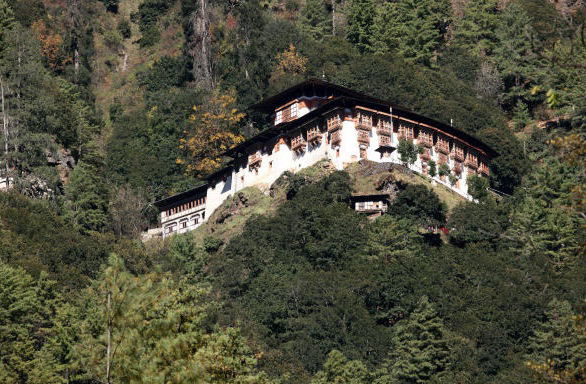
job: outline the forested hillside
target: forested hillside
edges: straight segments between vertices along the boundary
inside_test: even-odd
[[[576,0],[37,0],[0,0],[0,340],[0,383],[183,383],[200,382],[269,383],[585,383],[586,371],[586,3]],[[460,201],[410,175],[396,183],[396,195],[387,214],[371,222],[349,207],[350,193],[381,182],[356,168],[332,172],[321,166],[278,179],[268,195],[252,188],[231,199],[195,233],[142,242],[140,233],[157,224],[156,200],[193,187],[227,162],[220,153],[268,127],[267,118],[249,109],[252,104],[309,77],[321,78],[391,102],[454,126],[486,142],[499,154],[491,163],[490,190],[481,184],[474,192],[477,202]],[[450,228],[449,235],[433,235],[424,230],[431,225]]]

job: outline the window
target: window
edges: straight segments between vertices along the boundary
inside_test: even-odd
[[[275,125],[277,125],[281,123],[282,121],[282,111],[277,111],[276,114],[275,121]]]
[[[186,220],[182,220],[179,224],[180,228],[182,228],[182,229],[187,227],[187,225],[188,221]]]
[[[298,105],[297,103],[293,103],[290,107],[290,114],[291,118],[293,118],[297,117],[298,109]]]
[[[197,225],[199,222],[199,215],[197,215],[191,218],[192,222],[192,225]]]
[[[176,223],[172,223],[166,227],[165,232],[166,234],[170,234],[176,232]]]

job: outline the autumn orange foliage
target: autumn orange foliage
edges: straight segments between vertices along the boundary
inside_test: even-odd
[[[71,60],[70,58],[62,59],[59,55],[62,46],[63,40],[60,34],[56,33],[48,28],[45,24],[43,20],[39,20],[32,23],[32,28],[41,44],[42,54],[46,57],[49,67],[53,70],[60,70]]]
[[[236,99],[233,91],[223,95],[216,89],[209,99],[202,106],[193,106],[193,112],[190,116],[191,129],[184,131],[184,136],[180,141],[180,147],[184,152],[184,157],[176,159],[178,164],[186,164],[186,172],[195,176],[206,176],[221,168],[223,164],[221,155],[226,151],[243,142],[245,138],[237,133],[238,123],[246,116],[234,107]]]

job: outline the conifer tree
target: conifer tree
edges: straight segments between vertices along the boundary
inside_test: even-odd
[[[63,306],[63,302],[55,290],[54,284],[43,274],[36,281],[23,270],[18,268],[14,268],[0,261],[0,383],[66,383],[65,373],[64,375],[67,349],[66,345],[60,342],[56,324],[60,318],[59,307]]]
[[[357,47],[360,52],[370,52],[374,51],[373,25],[376,14],[376,7],[373,0],[351,0],[346,7],[347,22],[348,24],[346,31],[347,39]]]
[[[301,31],[308,37],[317,41],[322,41],[324,37],[332,34],[332,24],[326,7],[322,0],[307,0],[304,7],[301,11],[298,21],[298,25]]]
[[[377,8],[373,29],[375,51],[380,52],[392,51],[396,49],[399,54],[408,60],[423,64],[429,67],[435,66],[435,58],[445,35],[450,18],[449,13],[449,3],[443,0],[430,0],[422,1],[408,0],[399,2],[388,2]]]
[[[67,215],[74,224],[85,230],[98,231],[102,231],[106,229],[109,220],[108,213],[108,191],[103,173],[104,169],[103,157],[94,146],[91,150],[88,145],[86,156],[77,166],[72,173],[70,180],[65,189]]]
[[[531,19],[519,4],[515,2],[507,3],[506,8],[499,16],[495,32],[495,38],[498,43],[494,47],[492,59],[496,65],[504,81],[508,98],[503,101],[510,104],[514,103],[514,97],[521,97],[528,94],[532,81],[535,81],[535,72],[537,64],[537,57],[533,50],[534,38],[535,32],[532,27]]]
[[[539,372],[551,369],[555,374],[569,378],[574,375],[574,379],[586,374],[586,335],[577,328],[576,318],[571,306],[567,301],[561,301],[554,299],[548,304],[545,314],[545,321],[539,324],[530,340],[529,348],[530,352],[526,358],[530,360],[529,367]]]
[[[467,49],[474,54],[478,56],[482,56],[491,53],[494,49],[496,40],[495,31],[498,21],[498,2],[495,0],[471,0],[467,5],[464,11],[464,16],[455,23],[455,43]]]
[[[450,351],[447,331],[441,318],[437,313],[435,307],[426,296],[421,296],[416,308],[408,318],[397,323],[393,330],[393,349],[387,362],[388,373],[380,378],[377,383],[391,382],[410,383],[419,383],[427,381],[435,375],[448,369],[451,364],[449,359]]]
[[[319,371],[314,377],[311,384],[327,384],[334,383],[341,384],[345,383],[360,384],[368,384],[372,383],[373,375],[365,365],[363,362],[358,360],[350,361],[338,350],[333,350],[328,354],[328,358],[324,365],[323,370]]]

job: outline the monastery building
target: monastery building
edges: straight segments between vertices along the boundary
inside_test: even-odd
[[[196,229],[227,199],[246,186],[270,186],[285,170],[294,172],[314,164],[323,159],[328,159],[341,171],[347,164],[363,159],[379,162],[403,164],[397,150],[400,139],[410,140],[424,150],[410,167],[414,171],[428,176],[429,160],[435,161],[438,170],[441,164],[447,164],[456,179],[453,185],[446,176],[435,175],[432,179],[470,200],[466,179],[473,174],[489,177],[489,160],[497,154],[492,149],[477,139],[451,126],[414,113],[407,109],[322,80],[309,79],[251,107],[269,115],[272,123],[271,127],[225,153],[231,160],[227,167],[207,178],[207,184],[154,203],[160,210],[163,237]]]

